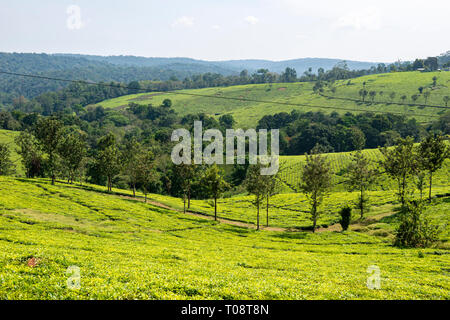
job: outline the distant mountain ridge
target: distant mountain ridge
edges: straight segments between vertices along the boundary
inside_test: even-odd
[[[110,63],[115,65],[149,67],[169,67],[180,66],[184,64],[202,66],[208,66],[219,69],[215,72],[227,75],[230,73],[239,72],[245,69],[252,72],[262,68],[267,69],[270,71],[280,73],[288,67],[296,69],[297,73],[301,74],[310,68],[315,72],[320,68],[328,70],[340,62],[345,61],[350,69],[354,70],[363,69],[368,69],[373,66],[377,66],[379,62],[370,62],[347,60],[327,58],[305,58],[277,61],[258,59],[230,60],[220,61],[210,61],[179,57],[170,58],[154,57],[124,56],[103,56],[93,55],[71,54],[54,54],[57,56],[68,56],[87,59],[93,61],[98,61]]]

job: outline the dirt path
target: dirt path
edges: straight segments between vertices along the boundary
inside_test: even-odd
[[[358,228],[378,221],[385,217],[394,214],[391,212],[385,212],[380,214],[369,217],[362,221],[358,221],[350,225],[350,229]],[[256,229],[256,225],[239,221],[222,218],[216,219],[221,223],[252,229]],[[292,228],[272,227],[268,227],[260,225],[260,230],[283,232],[299,232],[299,230]],[[315,232],[337,232],[342,230],[341,224],[337,223],[324,228],[317,228]],[[147,203],[155,206],[173,211],[179,212],[183,213],[183,211],[166,205],[162,203],[149,199],[147,199]],[[214,220],[214,217],[206,214],[196,212],[188,211],[187,210],[185,214],[209,220]],[[136,201],[145,202],[144,198],[138,197],[134,197],[122,195],[117,195],[121,198],[123,198]]]

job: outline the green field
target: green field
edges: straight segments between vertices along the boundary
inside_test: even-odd
[[[333,94],[328,86],[324,90],[324,96],[313,93],[313,82],[261,84],[190,90],[181,90],[176,93],[146,93],[130,95],[104,101],[98,104],[106,108],[124,108],[131,102],[142,104],[160,105],[164,99],[168,98],[172,100],[174,110],[181,115],[193,114],[202,112],[214,116],[219,116],[225,114],[232,114],[236,121],[236,127],[251,127],[256,125],[259,119],[265,115],[295,110],[306,111],[321,111],[328,113],[335,111],[340,113],[368,111],[397,113],[416,118],[419,122],[429,122],[445,112],[448,108],[435,108],[430,106],[446,107],[442,97],[450,94],[450,72],[402,72],[396,73],[370,75],[354,79],[338,81],[334,85],[337,91]],[[366,102],[352,100],[361,100],[358,93],[363,87],[365,81],[367,91],[378,91],[373,103],[368,96]],[[419,94],[418,87],[424,87],[424,91],[431,91],[426,106],[422,106],[425,102],[422,94],[412,106],[411,95]],[[391,91],[396,91],[396,96],[392,102],[388,96]],[[436,86],[432,86],[434,76],[438,77]],[[403,103],[400,99],[403,94],[408,98]],[[221,97],[234,98],[234,100],[221,99]],[[288,105],[271,103],[271,101],[284,103]],[[246,100],[268,101],[266,102],[244,101]],[[202,97],[194,95],[205,95],[213,97]],[[193,96],[180,94],[182,93],[193,94]],[[379,91],[383,91],[383,96],[379,95]]]
[[[0,299],[254,299],[450,299],[449,260],[448,250],[436,248],[426,249],[399,249],[392,246],[389,238],[362,231],[326,232],[322,233],[261,231],[219,223],[102,192],[100,187],[84,187],[58,184],[52,187],[47,180],[32,180],[0,177]],[[381,273],[381,290],[372,290],[365,285],[368,277],[367,268],[372,265],[379,266]],[[67,284],[68,275],[66,271],[72,265],[80,268],[81,289],[70,289]],[[448,197],[436,200],[429,214],[437,217],[448,212]],[[386,228],[395,224],[395,219],[378,222]]]

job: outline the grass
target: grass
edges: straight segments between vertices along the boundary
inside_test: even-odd
[[[417,299],[449,299],[450,286],[448,281],[450,260],[447,249],[399,249],[391,246],[391,242],[384,238],[360,232],[326,232],[315,234],[307,232],[281,232],[259,231],[227,225],[103,193],[90,188],[73,185],[50,185],[47,180],[34,180],[0,177],[0,299],[7,299]],[[381,271],[381,290],[372,290],[366,287],[369,265],[377,265]],[[81,272],[81,289],[75,290],[67,288],[67,267],[77,265]],[[35,258],[35,267],[27,266],[31,258]]]
[[[371,75],[352,79],[348,85],[348,80],[335,82],[336,92],[332,93],[328,87],[324,90],[325,97],[312,92],[313,83],[306,82],[300,83],[285,83],[246,85],[178,91],[184,93],[206,95],[213,97],[204,97],[166,93],[146,93],[123,96],[113,99],[106,100],[98,104],[106,108],[124,108],[131,102],[146,104],[160,105],[164,99],[168,98],[172,100],[174,110],[181,115],[193,114],[202,112],[217,117],[224,114],[231,114],[237,122],[236,127],[253,127],[257,125],[258,120],[265,115],[295,110],[306,111],[321,111],[328,113],[335,111],[342,114],[352,110],[357,114],[361,110],[366,111],[399,113],[416,119],[421,122],[427,122],[437,118],[448,109],[425,107],[420,105],[425,103],[423,95],[416,101],[416,105],[411,105],[411,95],[419,94],[418,87],[423,87],[431,92],[427,105],[445,106],[442,97],[450,94],[450,72],[431,72],[427,73],[413,72],[394,73]],[[360,99],[358,92],[363,88],[363,82],[366,82],[366,90],[371,91],[384,92],[383,96],[377,95],[373,104],[368,96],[366,103],[359,101],[352,101]],[[244,101],[239,99],[244,99],[299,104],[303,106],[273,104],[264,102]],[[391,91],[396,91],[396,98],[391,102],[389,95]],[[402,95],[408,95],[404,105],[400,99]],[[219,99],[214,97],[227,97],[237,99],[233,100]],[[436,86],[432,86],[434,76],[438,77]]]

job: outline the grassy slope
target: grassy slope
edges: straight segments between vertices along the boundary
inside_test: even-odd
[[[274,101],[326,107],[322,109],[316,107],[283,105],[237,100],[227,100],[208,97],[200,97],[180,95],[169,93],[147,93],[124,96],[104,101],[98,104],[106,108],[118,108],[127,106],[131,102],[146,104],[160,105],[164,99],[169,98],[173,101],[173,108],[181,115],[203,112],[211,115],[232,114],[237,121],[237,127],[251,127],[256,125],[258,120],[264,115],[282,112],[289,112],[294,109],[305,111],[322,111],[329,114],[335,107],[353,110],[357,109],[371,111],[395,112],[405,114],[423,122],[427,122],[443,113],[447,109],[441,109],[417,106],[402,105],[400,97],[405,94],[408,98],[405,103],[412,103],[411,95],[419,93],[418,87],[422,86],[430,89],[432,93],[427,102],[428,105],[445,106],[442,97],[450,94],[450,72],[433,72],[429,73],[411,72],[384,74],[366,76],[351,80],[352,85],[347,85],[347,81],[337,81],[337,91],[333,94],[329,89],[325,89],[325,94],[336,98],[359,99],[358,91],[362,88],[362,84],[365,80],[367,90],[384,91],[383,96],[376,96],[375,101],[384,103],[366,103],[323,97],[312,92],[313,83],[284,83],[234,86],[221,88],[211,88],[179,91],[189,93],[227,97],[253,99],[264,101]],[[383,102],[390,102],[389,95],[394,90],[397,94],[393,104]],[[431,88],[433,76],[438,76],[436,87]],[[422,95],[415,103],[424,104],[424,99]],[[340,113],[344,113],[348,111],[335,109]]]
[[[417,250],[403,250],[395,248],[382,238],[354,232],[338,233],[286,233],[252,230],[221,224],[94,191],[89,191],[76,186],[50,185],[44,180],[22,180],[0,177],[0,299],[118,298],[125,299],[144,298],[175,299],[185,298],[252,299],[301,299],[305,298],[330,299],[384,298],[393,299],[419,298],[428,299],[448,299],[450,290],[448,277],[450,258],[446,251],[433,249]],[[381,268],[381,290],[371,290],[366,287],[367,267],[375,264]],[[67,289],[66,269],[73,264],[81,268],[81,290]],[[34,256],[39,264],[34,268],[27,266],[27,260]]]

